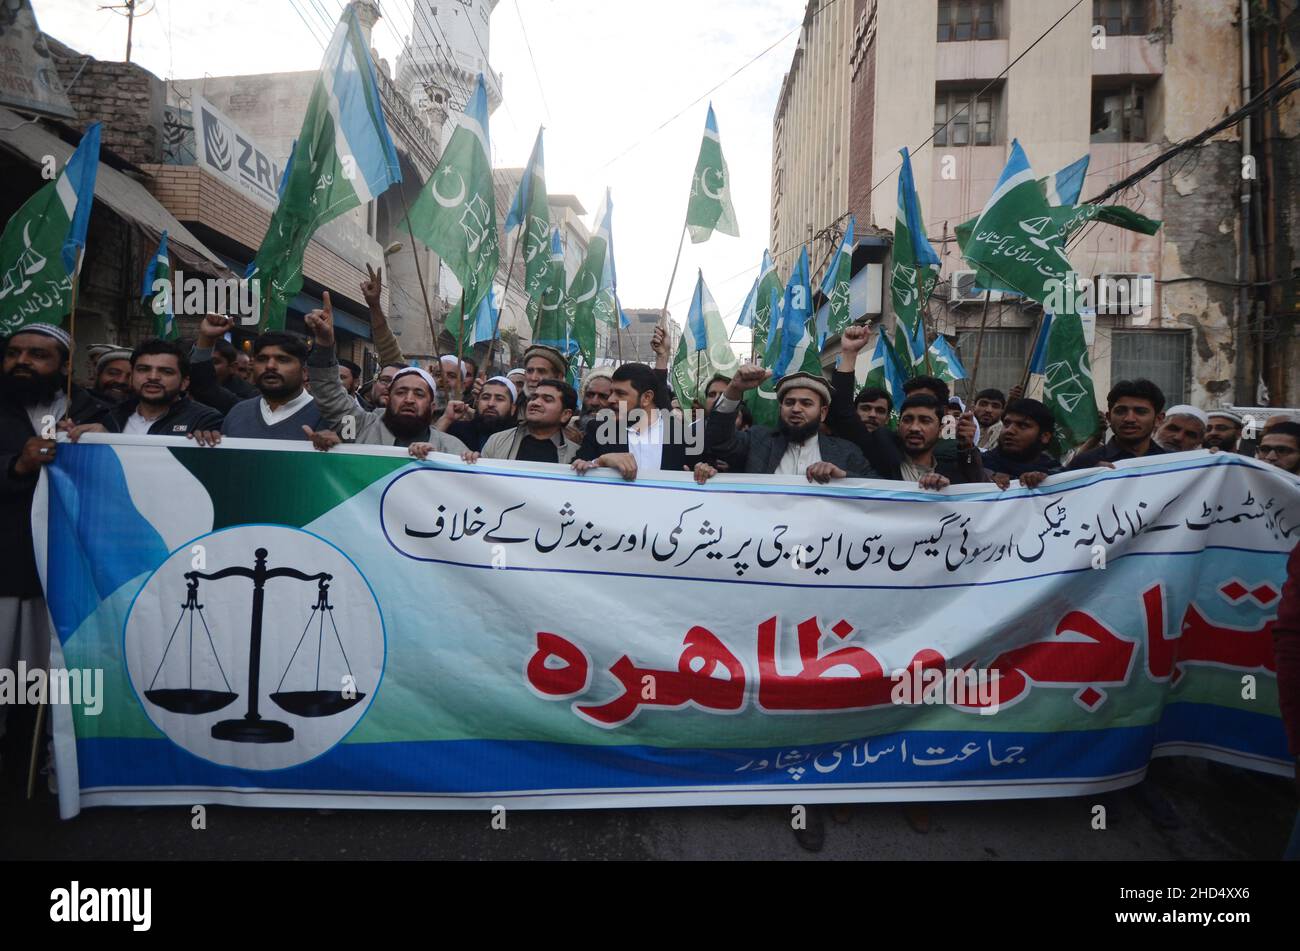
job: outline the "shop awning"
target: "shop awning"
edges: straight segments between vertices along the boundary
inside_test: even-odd
[[[224,279],[236,276],[226,268],[221,259],[201,242],[138,182],[102,162],[98,166],[95,191],[96,201],[141,231],[148,243],[158,243],[164,230],[168,232],[170,253],[186,271],[197,272]],[[61,169],[75,149],[37,122],[28,122],[9,110],[0,107],[0,147],[40,168],[46,155],[54,155]]]

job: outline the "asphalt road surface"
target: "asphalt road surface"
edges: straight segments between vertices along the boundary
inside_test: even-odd
[[[1156,760],[1143,786],[1100,796],[1041,800],[938,803],[907,811],[898,804],[854,805],[827,821],[824,850],[809,853],[795,841],[788,807],[557,811],[511,811],[504,830],[493,829],[487,812],[337,811],[207,807],[205,831],[193,830],[189,807],[95,808],[70,821],[59,820],[54,799],[42,788],[30,803],[24,797],[25,766],[11,756],[4,762],[0,809],[0,858],[78,860],[184,860],[583,859],[588,860],[703,859],[1129,860],[1276,859],[1281,855],[1297,810],[1293,782],[1185,758]],[[1093,830],[1094,807],[1106,806],[1106,829]]]

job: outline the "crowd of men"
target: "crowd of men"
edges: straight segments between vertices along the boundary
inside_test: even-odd
[[[579,394],[570,383],[569,358],[550,346],[529,347],[520,368],[488,377],[469,361],[446,355],[429,369],[408,364],[380,308],[380,276],[372,272],[362,289],[370,309],[380,371],[366,383],[357,364],[338,358],[328,292],[322,309],[306,315],[307,338],[289,332],[264,332],[245,353],[229,343],[230,318],[208,314],[191,345],[153,338],[134,348],[93,347],[87,387],[68,383],[73,342],[64,328],[31,324],[5,340],[0,385],[0,530],[11,568],[0,577],[0,666],[43,666],[49,657],[49,635],[30,529],[31,506],[39,473],[58,454],[57,430],[74,442],[87,432],[190,437],[198,446],[217,446],[223,438],[305,440],[324,452],[342,443],[403,447],[420,460],[432,452],[454,453],[470,464],[486,458],[567,466],[578,475],[605,467],[630,480],[664,471],[690,471],[701,485],[721,472],[802,477],[820,484],[852,477],[904,481],[928,490],[981,482],[1034,488],[1054,473],[1193,449],[1244,453],[1248,436],[1256,436],[1255,456],[1294,475],[1300,474],[1300,422],[1286,413],[1271,417],[1260,433],[1246,432],[1244,419],[1230,410],[1167,405],[1160,389],[1148,380],[1120,380],[1109,391],[1097,436],[1065,458],[1054,453],[1054,418],[1048,406],[1018,391],[980,390],[968,410],[942,379],[920,375],[905,382],[899,406],[885,389],[857,387],[858,362],[870,335],[863,326],[846,328],[831,376],[793,372],[775,383],[779,422],[775,428],[753,425],[745,394],[767,382],[771,372],[752,364],[710,381],[704,406],[679,404],[669,384],[667,341],[661,329],[655,335],[656,366],[634,363],[588,371]]]

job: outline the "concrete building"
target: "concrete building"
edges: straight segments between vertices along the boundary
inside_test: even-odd
[[[640,362],[654,364],[655,356],[651,345],[654,329],[659,324],[661,312],[659,308],[645,309],[624,307],[624,311],[629,319],[630,326],[621,332],[622,359],[626,362]],[[667,325],[669,336],[669,354],[671,360],[676,351],[676,347],[680,332],[669,314]],[[617,359],[617,351],[613,356]]]
[[[787,275],[797,245],[854,213],[861,234],[893,231],[900,147],[908,146],[929,237],[944,262],[942,280],[930,302],[931,328],[954,337],[970,372],[985,309],[956,246],[953,228],[979,213],[1006,161],[1011,140],[1018,138],[1040,178],[1087,154],[1092,161],[1081,198],[1086,201],[1130,175],[1156,156],[1218,122],[1279,75],[1278,63],[1294,62],[1298,19],[1294,0],[1101,0],[1073,9],[1069,0],[853,0],[849,30],[841,30],[844,3],[810,0],[801,38],[774,117],[772,252]],[[1100,402],[1114,379],[1146,376],[1159,383],[1173,403],[1256,405],[1261,381],[1275,406],[1300,404],[1295,328],[1296,182],[1300,112],[1294,94],[1246,122],[1225,129],[1110,199],[1165,223],[1151,238],[1103,224],[1088,229],[1069,253],[1076,271],[1089,281],[1110,275],[1129,278],[1137,296],[1128,302],[1101,301],[1090,353]],[[994,299],[989,309],[977,383],[1007,388],[1024,369],[1041,308],[1023,301]],[[847,121],[834,103],[847,82]],[[809,250],[816,269],[826,240]],[[1241,175],[1246,153],[1255,178]]]

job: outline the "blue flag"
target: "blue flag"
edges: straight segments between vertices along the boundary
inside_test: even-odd
[[[812,293],[810,284],[808,251],[805,245],[786,286],[781,305],[781,348],[776,364],[773,368],[774,377],[778,379],[788,373],[804,371],[809,372],[821,372],[819,351],[809,326]]]
[[[158,249],[147,265],[142,292],[142,301],[146,303],[154,317],[156,336],[169,340],[177,339],[179,335],[174,316],[174,296],[171,278],[168,245],[168,234],[165,229],[161,236]],[[161,281],[161,286],[154,286]]]
[[[1053,315],[1049,311],[1044,311],[1034,346],[1030,364],[1030,373],[1042,375],[1046,373],[1047,346],[1053,319]]]
[[[58,188],[62,191],[66,187],[72,195],[60,194],[66,209],[71,196],[73,201],[70,227],[62,249],[62,256],[65,269],[70,273],[75,271],[79,255],[86,242],[86,236],[92,208],[100,149],[101,123],[95,122],[90,125],[67,164],[63,174],[58,180]]]
[[[1059,170],[1044,181],[1045,194],[1050,205],[1068,207],[1078,205],[1091,157],[1086,153],[1083,157]]]

